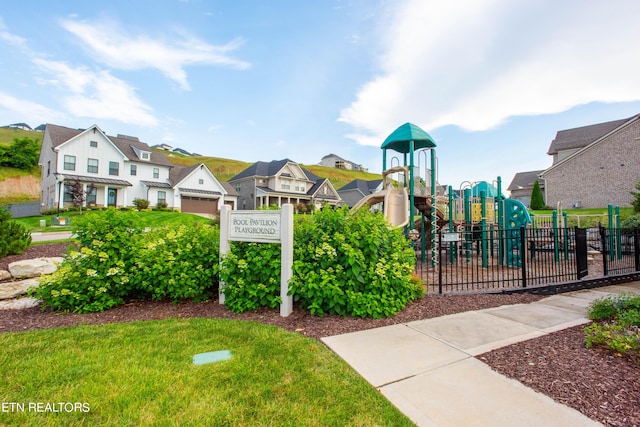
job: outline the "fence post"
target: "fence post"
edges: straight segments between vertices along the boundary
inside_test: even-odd
[[[439,262],[438,265],[438,290],[439,294],[442,294],[442,271],[443,265],[442,267],[443,262]],[[438,241],[439,259],[442,260],[442,231],[438,231]]]
[[[520,254],[522,270],[522,287],[526,289],[527,283],[527,263],[526,242],[525,227],[521,225],[520,230],[520,249],[519,247]]]
[[[603,262],[603,274],[604,276],[608,276],[608,258],[607,256],[608,252],[608,248],[606,234],[606,230],[601,224],[599,228],[600,233],[601,243]]]
[[[635,265],[635,269],[636,271],[640,271],[640,247],[639,236],[640,238],[639,228],[635,228],[634,231],[634,251]]]

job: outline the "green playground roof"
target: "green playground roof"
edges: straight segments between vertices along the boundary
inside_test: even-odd
[[[399,127],[386,138],[381,147],[383,149],[390,149],[402,153],[408,153],[410,150],[410,141],[414,141],[414,151],[423,148],[432,148],[436,147],[436,143],[430,135],[419,127],[411,123],[405,123]]]
[[[495,198],[498,193],[497,188],[491,184],[490,184],[485,181],[482,181],[477,183],[473,186],[471,191],[471,195],[475,197],[480,197],[480,192],[484,191],[486,197]]]

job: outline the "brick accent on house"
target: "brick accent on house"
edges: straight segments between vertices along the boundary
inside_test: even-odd
[[[589,145],[570,157],[547,169],[543,174],[546,189],[545,200],[548,206],[556,207],[559,201],[562,208],[570,208],[574,206],[585,207],[605,207],[609,204],[616,205],[623,207],[630,206],[633,197],[630,193],[635,190],[635,186],[640,180],[640,118],[636,118],[612,133]]]

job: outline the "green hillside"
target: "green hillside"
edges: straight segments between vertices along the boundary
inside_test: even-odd
[[[170,153],[169,160],[176,165],[189,166],[195,164],[204,163],[219,181],[227,181],[237,174],[241,172],[252,164],[247,162],[236,160],[204,156],[185,156],[178,154]],[[338,189],[350,182],[356,179],[370,180],[381,179],[381,175],[372,173],[339,169],[318,165],[300,165],[309,171],[322,178],[328,178],[336,189]]]
[[[15,139],[21,139],[26,137],[32,139],[34,139],[41,143],[44,132],[28,131],[16,129],[4,128],[0,128],[0,145],[11,145]]]

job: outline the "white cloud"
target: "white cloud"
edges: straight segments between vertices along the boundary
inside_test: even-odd
[[[158,40],[145,35],[133,35],[115,23],[102,21],[97,23],[91,23],[75,20],[64,20],[61,24],[65,29],[80,39],[90,51],[92,57],[111,67],[126,70],[138,70],[148,68],[155,68],[186,90],[190,90],[185,67],[202,64],[226,66],[241,69],[249,68],[250,64],[244,61],[232,58],[229,53],[237,48],[243,43],[243,39],[235,39],[224,45],[217,46],[205,42],[183,31],[171,40]]]
[[[62,62],[38,59],[32,61],[44,72],[50,75],[51,79],[42,81],[42,83],[51,84],[62,89],[60,99],[62,104],[70,113],[79,117],[91,117],[101,119],[112,119],[127,123],[145,126],[154,126],[158,124],[158,120],[151,114],[152,109],[138,98],[133,87],[111,75],[108,71],[94,71],[84,67],[73,68]]]
[[[515,2],[508,0],[477,0],[473,2],[426,0],[407,0],[398,7],[383,30],[382,53],[379,58],[380,73],[362,86],[351,105],[342,111],[339,120],[352,126],[354,131],[349,137],[364,145],[377,145],[398,126],[410,120],[428,131],[446,125],[455,125],[471,131],[485,130],[498,126],[512,116],[557,113],[592,101],[617,102],[640,100],[640,56],[635,54],[640,31],[636,21],[640,11],[640,3],[634,0],[619,0],[614,5],[596,0],[584,0]]]
[[[15,113],[17,117],[21,117],[21,121],[36,123],[41,123],[48,122],[59,117],[59,114],[40,104],[27,100],[16,98],[3,92],[0,92],[0,107]]]
[[[26,41],[24,38],[15,35],[9,32],[1,16],[0,17],[0,39],[6,42],[11,45],[26,49]]]

